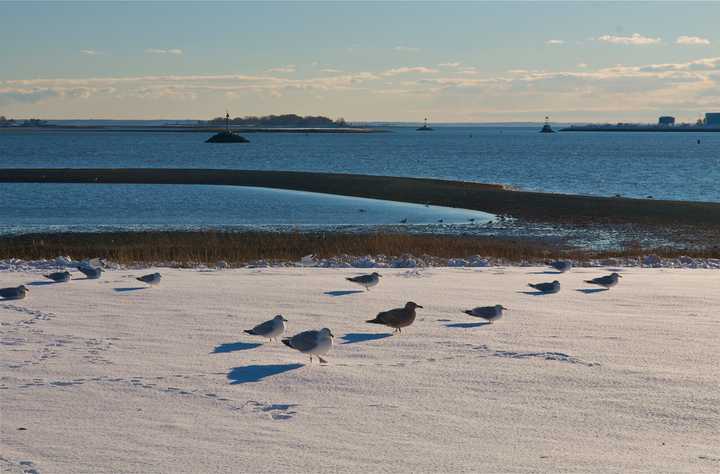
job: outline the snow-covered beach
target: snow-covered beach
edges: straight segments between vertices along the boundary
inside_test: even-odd
[[[48,285],[37,272],[0,271],[0,288],[25,284],[32,290],[26,300],[0,301],[0,466],[3,472],[143,473],[164,472],[717,472],[720,468],[720,271],[703,269],[623,268],[621,284],[608,291],[593,292],[583,280],[609,273],[610,268],[579,268],[558,276],[543,267],[490,267],[478,268],[382,269],[382,282],[368,293],[344,280],[363,271],[350,268],[250,268],[215,271],[160,268],[164,281],[153,289],[133,279],[149,270],[110,270],[98,280],[79,279]],[[242,332],[278,313],[288,318],[288,336],[307,329],[331,328],[336,337],[327,365],[309,364],[308,358],[278,342],[270,343]],[[391,336],[392,329],[364,323],[380,311],[401,306],[407,301],[419,302],[418,319],[400,335]],[[510,308],[503,319],[489,325],[460,312],[475,306],[496,304]],[[559,279],[563,289],[555,295],[535,295],[526,284]]]

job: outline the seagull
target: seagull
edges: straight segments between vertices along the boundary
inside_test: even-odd
[[[149,274],[136,278],[136,280],[140,281],[149,285],[156,285],[160,283],[161,279],[161,275],[159,272],[155,272],[157,273]]]
[[[560,290],[560,282],[556,280],[550,283],[544,282],[546,283],[531,284],[527,285],[543,293],[551,294],[552,293],[558,293]]]
[[[5,288],[0,289],[0,296],[5,300],[17,300],[26,298],[26,293],[30,291],[25,285],[21,285],[17,287],[13,287]]]
[[[87,266],[79,266],[77,270],[86,275],[87,279],[99,279],[101,275],[104,270],[98,267],[98,268]]]
[[[409,326],[413,323],[416,317],[416,308],[423,308],[423,307],[413,302],[407,302],[404,308],[400,308],[392,309],[384,312],[380,312],[374,319],[365,321],[368,323],[381,324],[394,328],[396,332],[401,332],[401,328]]]
[[[45,275],[43,275],[44,277],[54,281],[58,283],[65,282],[69,281],[71,279],[71,275],[69,271],[65,271],[61,272],[56,272]]]
[[[556,260],[552,262],[551,261],[550,266],[561,273],[567,272],[568,271],[572,269],[572,262],[568,260]]]
[[[619,280],[622,276],[615,272],[608,275],[604,276],[592,279],[593,280],[585,280],[585,283],[593,284],[605,287],[607,289],[609,289],[617,284]]]
[[[283,344],[310,356],[310,360],[311,364],[313,355],[317,357],[320,363],[324,363],[328,362],[320,356],[327,354],[332,347],[334,335],[329,328],[324,328],[318,331],[314,330],[305,331],[297,334],[289,338],[282,339]]]
[[[496,320],[501,319],[503,315],[503,311],[508,309],[500,305],[494,305],[496,306],[477,307],[471,310],[462,311],[466,314],[484,319],[491,323]]]
[[[248,334],[265,337],[271,340],[283,334],[286,328],[285,323],[288,321],[281,315],[277,315],[272,319],[257,325],[251,329],[243,331]]]
[[[381,276],[378,272],[374,272],[370,274],[361,275],[356,277],[350,277],[345,279],[349,281],[360,285],[365,287],[368,292],[371,287],[378,285]]]

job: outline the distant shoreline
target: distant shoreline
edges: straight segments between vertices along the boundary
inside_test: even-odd
[[[159,125],[137,126],[97,125],[51,125],[39,127],[0,127],[0,133],[20,132],[25,133],[68,132],[105,132],[176,133],[216,133],[224,130],[224,127],[214,126],[167,126]],[[239,133],[328,133],[349,134],[382,133],[388,131],[380,128],[362,127],[303,128],[267,127],[231,127],[231,131]]]
[[[667,127],[663,127],[650,125],[646,126],[639,126],[631,125],[627,126],[617,125],[587,125],[585,126],[572,126],[563,128],[558,131],[563,132],[647,132],[670,133],[705,133],[720,132],[720,127],[681,126]]]

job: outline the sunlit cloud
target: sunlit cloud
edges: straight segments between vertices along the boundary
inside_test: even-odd
[[[685,45],[708,45],[711,43],[708,39],[696,36],[683,36],[678,37],[675,42],[676,44]]]
[[[658,44],[662,42],[661,38],[656,38],[644,36],[637,33],[635,33],[629,36],[624,36],[604,35],[596,38],[597,41],[611,44],[624,45],[640,45],[638,46]]]
[[[267,72],[276,73],[292,73],[296,72],[296,66],[291,64],[291,65],[282,66],[268,69]]]
[[[178,55],[182,55],[184,50],[180,49],[166,49],[148,48],[150,49],[145,49],[145,53],[148,54],[161,54]]]
[[[420,50],[421,49],[414,47],[404,46],[400,45],[402,46],[396,46],[393,48],[395,51],[402,52],[419,52]]]
[[[438,70],[431,68],[420,66],[416,66],[414,67],[402,67],[390,69],[383,72],[382,75],[387,76],[392,76],[404,74],[433,74],[438,73]]]
[[[439,62],[438,67],[449,68],[457,68],[461,66],[463,64],[459,62],[446,62],[444,63],[440,63]]]
[[[565,42],[564,40],[556,39],[550,39],[544,42],[547,45],[560,45],[565,44]]]
[[[144,100],[153,101],[153,110],[192,110],[196,113],[211,113],[208,104],[218,107],[231,100],[239,100],[249,113],[266,113],[269,99],[280,99],[272,107],[292,106],[293,111],[315,111],[317,97],[322,97],[328,113],[349,115],[348,110],[382,111],[390,103],[397,110],[409,111],[422,101],[451,117],[463,114],[494,113],[520,117],[525,113],[536,113],[551,108],[553,114],[608,110],[617,113],[635,114],[648,111],[706,110],[720,106],[720,57],[707,57],[681,62],[626,64],[596,68],[582,62],[565,70],[519,68],[504,72],[494,73],[456,62],[435,68],[424,66],[409,66],[375,71],[345,72],[335,69],[314,70],[317,77],[296,77],[285,73],[290,64],[273,73],[247,74],[146,75],[109,77],[37,78],[0,80],[0,103],[8,112],[44,114],[48,111],[86,111],[112,104],[141,104]]]
[[[80,51],[81,54],[90,56],[94,56],[103,55],[107,53],[91,49],[84,49]]]

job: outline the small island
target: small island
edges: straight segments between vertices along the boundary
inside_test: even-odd
[[[433,128],[428,126],[427,122],[427,118],[424,119],[424,124],[420,127],[415,130],[417,131],[433,131]]]
[[[206,143],[249,143],[249,140],[242,136],[238,134],[231,131],[229,126],[230,118],[229,113],[226,113],[225,122],[225,130],[218,133],[212,136],[206,140]]]

